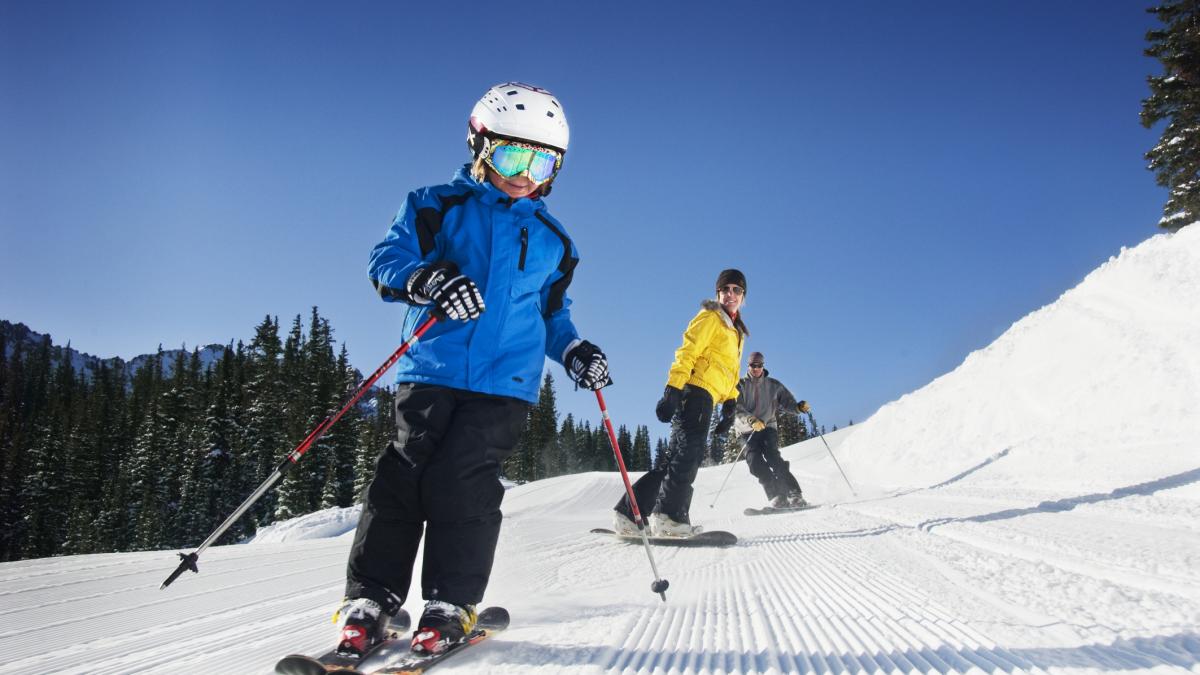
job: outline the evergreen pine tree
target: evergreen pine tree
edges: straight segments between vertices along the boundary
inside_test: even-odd
[[[802,421],[799,415],[795,414],[795,408],[789,411],[785,410],[780,410],[776,417],[778,429],[780,447],[786,447],[802,441],[808,437]]]
[[[233,346],[229,345],[225,349],[213,372],[207,379],[204,420],[195,428],[198,437],[192,446],[193,457],[182,489],[180,515],[176,545],[196,544],[214,530],[236,506],[227,497],[231,491],[226,483],[234,478],[235,468],[248,466],[242,456],[240,439],[241,431],[236,415],[239,388],[238,363]],[[227,542],[235,541],[242,530],[236,523],[220,541]]]
[[[626,465],[627,472],[635,470],[630,466],[633,459],[633,438],[626,425],[621,425],[617,431],[618,448],[619,448],[623,459]]]
[[[395,393],[390,387],[377,387],[372,390],[372,396],[368,406],[369,411],[360,422],[360,440],[355,459],[353,494],[355,503],[361,501],[374,474],[376,461],[379,455],[396,436],[395,425]]]
[[[722,462],[726,449],[734,435],[732,428],[724,434],[716,434],[716,427],[721,418],[721,405],[716,405],[710,420],[709,434],[710,444],[704,456],[702,466],[711,466]]]
[[[286,425],[288,393],[286,389],[281,358],[284,350],[279,334],[279,321],[268,315],[255,329],[255,336],[249,347],[247,358],[247,405],[244,438],[247,466],[251,471],[243,486],[257,485],[265,481],[288,450]],[[273,490],[264,495],[253,507],[254,517],[243,519],[242,527],[247,534],[253,534],[256,525],[265,525],[273,521],[278,492]],[[238,489],[238,493],[245,494],[246,490]]]
[[[47,405],[35,426],[34,440],[29,450],[29,469],[21,494],[21,500],[24,510],[22,557],[45,557],[56,553],[66,537],[65,522],[61,515],[68,511],[70,497],[67,470],[71,448],[73,401],[76,382],[74,369],[69,358],[63,358],[60,348],[52,348],[57,357],[57,366],[47,384]]]
[[[1145,155],[1159,185],[1170,189],[1159,225],[1170,230],[1176,230],[1200,219],[1200,0],[1169,0],[1148,10],[1164,24],[1162,28],[1149,31],[1145,39],[1151,44],[1145,51],[1145,55],[1159,59],[1163,66],[1163,74],[1147,78],[1152,95],[1142,101],[1141,122],[1146,129],[1163,120],[1167,120],[1160,142]]]
[[[664,460],[670,453],[670,447],[668,441],[665,439],[659,438],[656,443],[654,456],[652,462],[652,467],[658,468]]]
[[[111,533],[105,530],[105,484],[119,479],[115,473],[125,447],[121,425],[124,414],[123,406],[125,390],[124,370],[101,361],[92,370],[90,385],[81,381],[81,389],[87,393],[85,402],[81,403],[80,441],[73,458],[72,481],[68,488],[72,495],[67,517],[67,537],[60,551],[67,554],[76,554],[109,551]]]
[[[140,371],[137,380],[148,381],[153,391],[162,391],[150,399],[146,413],[141,419],[134,445],[129,455],[126,470],[130,477],[127,530],[124,536],[126,545],[133,550],[151,550],[164,546],[165,517],[167,506],[166,484],[163,475],[168,443],[172,440],[174,428],[175,391],[163,391],[162,365],[164,354],[160,346],[157,354],[151,357],[141,370],[151,372],[149,378],[142,377]]]
[[[333,386],[331,333],[327,322],[320,317],[317,308],[311,310],[309,332],[306,340],[297,331],[300,319],[298,315],[285,347],[284,356],[284,375],[291,398],[295,403],[288,418],[289,440],[292,446],[298,445],[332,410]],[[276,519],[282,520],[309,513],[318,507],[328,473],[333,470],[331,440],[328,432],[315,442],[306,453],[304,460],[295,465],[280,484],[275,514]],[[289,357],[296,360],[289,363]]]
[[[808,434],[810,437],[820,435],[822,434],[815,419],[813,412],[811,410],[806,414],[808,421]]]
[[[534,454],[531,458],[532,474],[528,480],[536,480],[560,473],[561,458],[557,436],[558,424],[553,375],[547,371],[544,376],[537,403],[532,409],[526,434],[530,441],[527,449]]]
[[[26,528],[24,499],[29,489],[28,476],[36,461],[31,455],[30,446],[38,436],[38,428],[49,398],[48,388],[50,379],[50,337],[46,336],[36,347],[29,346],[28,356],[23,352],[27,346],[19,341],[14,345],[8,368],[9,393],[5,395],[9,410],[9,421],[6,425],[5,471],[0,474],[0,509],[3,509],[0,522],[0,560],[16,560],[24,557],[24,535]]]
[[[582,427],[577,427],[577,441],[576,446],[580,455],[580,466],[582,471],[617,471],[615,460],[612,455],[610,443],[607,438],[606,431],[599,429],[593,430],[589,421],[585,420]]]
[[[636,428],[636,430],[633,441],[630,464],[627,467],[629,471],[648,471],[651,466],[651,451],[649,430],[647,426],[641,425]]]
[[[681,416],[677,413],[672,418],[669,429],[669,434],[665,452],[656,454],[654,468],[659,468],[667,465],[678,450],[682,441]]]
[[[349,409],[329,432],[330,463],[321,500],[321,508],[349,506],[353,502],[355,494],[355,467],[365,405],[361,400]],[[358,374],[350,364],[348,351],[344,343],[335,363],[335,373],[341,377],[334,385],[331,411],[341,409],[357,387],[359,378]]]
[[[557,434],[561,463],[561,473],[570,474],[578,473],[583,470],[578,436],[573,415],[568,412]]]

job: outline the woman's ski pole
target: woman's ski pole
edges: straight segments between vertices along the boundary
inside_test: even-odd
[[[709,507],[711,508],[715,507],[715,504],[723,490],[734,469],[734,468],[748,448],[750,441],[757,432],[758,431],[753,431],[747,438],[738,455],[733,462],[730,469],[722,483],[720,488]]]
[[[656,566],[646,532],[646,527],[641,515],[629,478],[612,424],[601,392],[598,388],[595,392],[602,415],[603,422],[607,430],[618,467],[622,477],[635,522],[641,535],[654,577],[651,587],[653,592],[660,594],[665,603],[665,591],[669,586],[669,582],[660,576]]]
[[[179,553],[181,560],[179,565],[159,588],[164,589],[173,582],[186,570],[198,573],[197,561],[200,554],[215,541],[294,466],[320,437],[339,420],[386,371],[391,368],[410,347],[438,320],[434,317],[430,317],[370,376],[360,383],[350,399],[340,411],[324,419],[296,448],[283,458],[273,472],[196,550],[189,554]]]

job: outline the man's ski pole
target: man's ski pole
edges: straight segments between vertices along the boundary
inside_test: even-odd
[[[324,419],[295,449],[285,456],[269,477],[212,533],[202,543],[196,550],[189,554],[179,553],[182,562],[160,586],[160,590],[174,582],[186,569],[198,573],[197,561],[200,554],[215,541],[294,466],[319,438],[331,428],[387,370],[391,368],[408,349],[438,320],[434,317],[430,317],[370,376],[360,383],[350,399],[340,411]]]
[[[825,439],[823,433],[819,435],[831,457],[837,466],[849,488],[850,488],[852,493],[856,498],[857,494],[853,488],[840,464],[836,458],[829,445]]]
[[[669,586],[669,582],[660,576],[656,566],[646,532],[646,526],[642,518],[628,475],[613,427],[601,392],[598,388],[595,392],[602,415],[603,422],[607,430],[616,461],[623,480],[629,502],[651,566],[652,572],[655,578],[651,586],[653,592],[660,594],[665,603],[665,591]]]
[[[720,488],[709,507],[711,508],[715,507],[715,504],[723,490],[734,469],[734,468],[748,448],[749,443],[757,431],[752,431],[743,445],[738,455],[733,462],[730,469],[722,483]]]

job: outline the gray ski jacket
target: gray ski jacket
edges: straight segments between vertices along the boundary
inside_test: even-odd
[[[776,416],[779,411],[797,415],[797,401],[791,392],[779,381],[769,376],[768,371],[764,369],[763,376],[755,378],[748,375],[739,380],[738,387],[736,429],[739,434],[747,433],[751,430],[749,420],[751,416],[761,420],[767,427],[778,428]]]

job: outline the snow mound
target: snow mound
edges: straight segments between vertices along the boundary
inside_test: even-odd
[[[1099,487],[1195,469],[1200,427],[1200,317],[1200,227],[1190,227],[1173,234],[1160,234],[1110,259],[1056,301],[1020,319],[992,344],[969,355],[958,368],[877,411],[842,447],[856,476],[885,488],[923,487],[977,473],[974,479],[1009,481],[1024,486]]]
[[[357,526],[361,510],[361,504],[351,507],[326,509],[288,520],[277,522],[260,529],[254,537],[246,543],[255,544],[291,542],[304,540],[334,538],[353,532]]]

